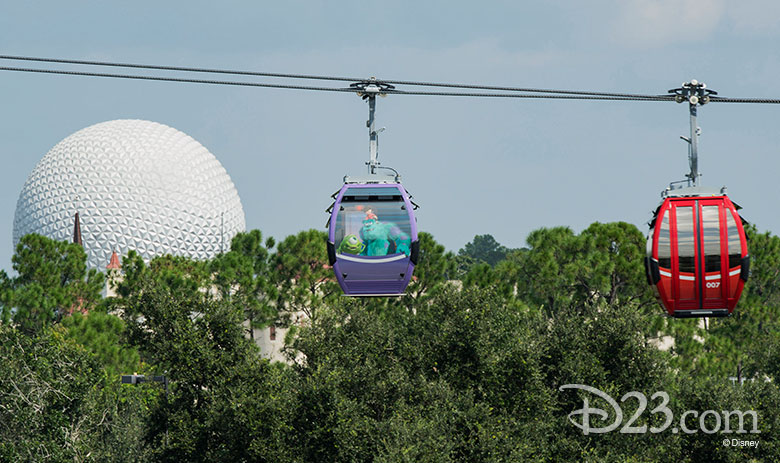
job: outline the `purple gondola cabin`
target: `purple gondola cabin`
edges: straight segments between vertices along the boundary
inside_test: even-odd
[[[415,206],[410,196],[400,183],[345,183],[335,197],[328,226],[329,230],[327,243],[329,259],[341,288],[346,296],[402,296],[410,280],[419,255],[419,245],[416,221],[413,212]]]

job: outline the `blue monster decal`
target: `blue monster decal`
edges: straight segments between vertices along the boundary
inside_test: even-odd
[[[375,256],[382,256],[387,255],[390,248],[391,243],[395,245],[395,253],[403,253],[408,256],[410,253],[410,247],[411,241],[409,235],[404,233],[396,224],[380,222],[371,209],[367,210],[363,225],[359,232],[360,237],[366,247],[360,255]]]

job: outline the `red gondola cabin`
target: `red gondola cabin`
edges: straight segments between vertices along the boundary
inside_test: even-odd
[[[648,238],[646,266],[649,283],[654,286],[658,298],[671,317],[715,317],[731,315],[738,301],[749,274],[749,259],[744,228],[736,207],[725,194],[701,195],[702,189],[694,188],[670,192],[656,211]]]

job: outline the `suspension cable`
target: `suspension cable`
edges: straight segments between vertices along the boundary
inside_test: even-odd
[[[362,80],[362,78],[358,78],[297,74],[275,73],[205,68],[187,67],[155,65],[111,62],[99,61],[78,60],[47,58],[20,56],[0,55],[0,59],[66,64],[130,68],[141,69],[174,71],[193,72],[266,77],[298,79],[317,80],[343,81],[352,82]]]
[[[773,99],[751,98],[736,98],[714,97],[710,97],[710,102],[715,103],[719,102],[724,103],[740,103],[763,104],[780,104],[780,99]]]
[[[496,91],[501,93],[394,90],[385,93],[403,95],[506,98],[583,100],[622,101],[675,101],[668,95],[649,95],[629,93],[601,92],[582,90],[550,89],[521,87],[400,80],[381,80],[388,84],[423,87],[450,88],[468,90],[483,90]],[[274,78],[316,80],[339,82],[352,82],[366,80],[358,77],[332,76],[303,74],[262,72],[208,68],[158,65],[88,60],[79,60],[11,55],[0,55],[0,59],[22,61],[63,64],[112,67],[136,69],[219,74]],[[40,69],[16,67],[0,67],[0,71],[10,71],[96,77],[222,85],[319,91],[355,93],[354,89],[345,88],[233,81],[124,74],[115,74],[99,72],[85,72],[50,69]],[[712,96],[710,102],[757,104],[780,104],[780,99],[764,98],[731,98]]]
[[[155,65],[98,61],[45,58],[24,56],[0,55],[0,59],[65,64],[130,68],[139,69],[173,71],[208,73],[278,78],[352,82],[365,80],[361,78],[337,76],[262,72],[205,68]],[[517,87],[451,83],[398,80],[383,80],[382,82],[399,85],[466,89],[477,90],[491,90],[505,92],[517,92],[611,97],[630,100],[654,98],[658,95],[644,95],[628,93],[618,93],[570,90]],[[443,96],[492,96],[494,95],[442,93],[409,93],[408,94]],[[663,94],[663,100],[667,100]]]
[[[10,71],[61,75],[112,78],[153,81],[174,82],[218,85],[273,88],[348,93],[360,93],[360,89],[350,88],[326,87],[266,83],[199,79],[153,76],[72,71],[48,69],[9,67],[1,66],[0,71]],[[402,95],[465,97],[509,98],[542,99],[635,101],[674,101],[674,97],[665,95],[653,96],[631,95],[623,96],[590,96],[586,94],[533,94],[511,93],[448,92],[407,91],[403,90],[388,90],[382,93]]]
[[[209,80],[182,78],[119,74],[101,73],[57,70],[8,67],[0,67],[0,71],[11,71],[65,75],[129,79],[153,81],[176,82],[221,85],[273,88],[288,89],[322,91],[354,93],[357,91],[349,88],[321,87],[250,82]]]

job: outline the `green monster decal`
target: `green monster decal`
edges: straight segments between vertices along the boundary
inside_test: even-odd
[[[359,255],[364,251],[366,246],[359,239],[355,234],[351,234],[346,236],[341,242],[337,250],[338,253],[344,254],[348,254]]]

